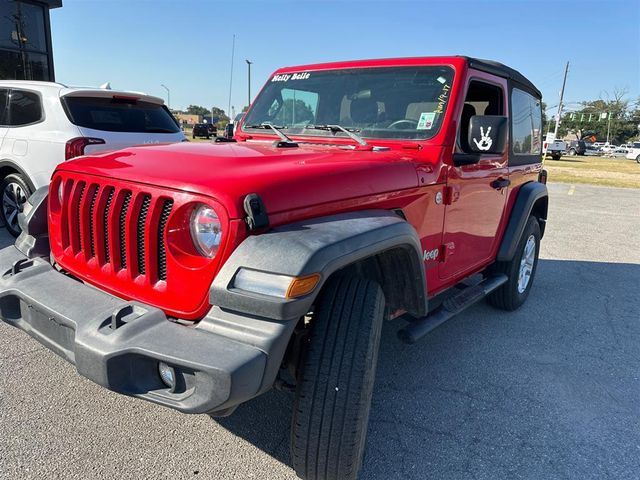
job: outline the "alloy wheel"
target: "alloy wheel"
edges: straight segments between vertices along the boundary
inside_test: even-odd
[[[520,264],[518,279],[518,291],[521,295],[525,291],[530,281],[534,266],[536,246],[536,241],[534,236],[530,235],[525,245],[523,255]]]
[[[14,230],[18,230],[18,214],[22,211],[27,199],[27,195],[22,186],[15,182],[11,182],[6,184],[4,191],[2,193],[2,205],[4,216],[9,226]]]

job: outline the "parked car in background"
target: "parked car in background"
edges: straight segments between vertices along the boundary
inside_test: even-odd
[[[640,142],[634,142],[631,147],[628,151],[625,157],[626,158],[632,160],[636,160],[640,165]]]
[[[585,155],[588,156],[597,156],[601,154],[599,148],[590,143],[586,143],[585,147],[586,147],[585,151]]]
[[[245,112],[241,112],[235,116],[233,121],[234,131],[234,135],[238,128],[238,127],[243,119],[245,114]]]
[[[600,151],[606,154],[612,153],[614,151],[619,147],[617,145],[609,144],[604,144],[600,149]]]
[[[185,138],[176,121],[164,104],[162,99],[143,94],[105,89],[71,88],[59,83],[28,81],[0,81],[0,194],[1,202],[0,217],[11,234],[15,236],[19,235],[18,215],[28,197],[37,189],[48,184],[55,166],[66,160],[86,154],[107,150],[115,150],[139,144],[180,142]]]
[[[208,139],[212,136],[211,135],[210,124],[202,123],[198,123],[193,126],[192,134],[192,138],[200,137],[204,137]]]
[[[544,151],[548,154],[555,160],[559,160],[564,152],[567,150],[567,144],[562,140],[555,139],[552,141],[547,141],[551,134],[548,134],[545,138],[543,146]]]
[[[581,155],[585,155],[587,149],[586,142],[582,140],[572,140],[566,143],[566,154],[570,156]]]

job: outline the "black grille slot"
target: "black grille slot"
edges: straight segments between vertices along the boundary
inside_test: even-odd
[[[103,223],[104,239],[103,237],[104,245],[105,259],[106,263],[110,263],[109,238],[109,215],[110,209],[115,191],[115,189],[111,187],[109,191],[103,214]]]
[[[94,189],[90,204],[89,215],[89,223],[90,245],[90,251],[91,257],[95,257],[95,241],[94,236],[95,232],[94,219],[94,215],[95,205],[100,188],[97,184]]]
[[[142,275],[146,274],[145,263],[145,247],[144,238],[145,224],[151,202],[151,197],[148,195],[144,195],[138,219],[136,236],[137,234],[137,256],[138,272]]]
[[[129,191],[125,196],[123,201],[122,208],[120,213],[119,222],[119,245],[121,261],[121,265],[123,269],[127,269],[126,240],[126,236],[125,232],[126,226],[126,219],[127,213],[131,199],[132,194]]]
[[[173,204],[173,200],[165,200],[162,209],[160,216],[158,228],[158,278],[161,280],[166,280],[166,249],[164,239],[167,223]]]
[[[76,234],[78,239],[79,251],[82,251],[83,245],[82,247],[81,222],[81,209],[84,192],[86,184],[83,182],[80,188],[80,192],[78,198],[77,209],[76,213],[77,215]]]

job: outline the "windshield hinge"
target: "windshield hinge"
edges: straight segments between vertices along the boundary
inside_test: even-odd
[[[284,140],[275,140],[272,145],[276,148],[295,148],[299,146],[298,143]]]

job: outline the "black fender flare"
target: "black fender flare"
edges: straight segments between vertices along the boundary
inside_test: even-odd
[[[497,260],[502,262],[509,261],[515,256],[517,245],[522,235],[529,217],[534,212],[540,223],[541,234],[543,235],[546,223],[548,208],[548,192],[545,184],[537,182],[530,182],[520,186],[515,203],[511,211],[509,220],[498,251]]]
[[[210,303],[226,310],[276,320],[295,320],[308,313],[324,282],[335,272],[359,261],[386,252],[399,250],[407,254],[402,264],[405,277],[412,288],[411,296],[416,305],[406,309],[412,314],[423,315],[427,312],[426,280],[421,245],[416,231],[410,224],[394,213],[386,210],[365,210],[311,219],[275,228],[266,233],[249,236],[235,250],[224,264],[212,284],[210,291]],[[321,276],[319,283],[311,293],[300,298],[288,299],[259,294],[235,288],[233,279],[241,268],[294,277],[301,277],[317,273]]]

